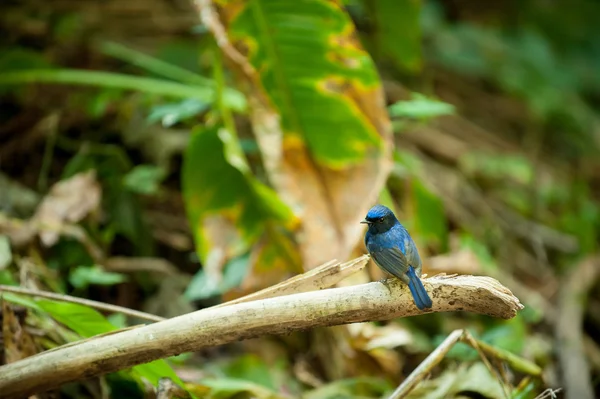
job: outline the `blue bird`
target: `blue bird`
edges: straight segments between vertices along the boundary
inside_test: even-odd
[[[388,208],[382,205],[376,205],[368,211],[365,219],[361,223],[369,224],[365,237],[365,244],[369,253],[377,265],[383,270],[401,280],[408,285],[416,306],[421,310],[432,307],[432,301],[419,278],[422,270],[422,263],[415,244],[405,227],[399,222],[393,212]]]

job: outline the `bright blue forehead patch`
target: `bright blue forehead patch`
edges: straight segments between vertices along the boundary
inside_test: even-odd
[[[387,216],[393,214],[393,212],[388,208],[382,205],[376,205],[370,209],[367,214],[366,218],[369,219],[376,219]]]

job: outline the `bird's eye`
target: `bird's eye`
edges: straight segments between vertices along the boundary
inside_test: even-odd
[[[384,221],[384,217],[380,217],[379,219],[378,217],[378,222],[383,222]]]

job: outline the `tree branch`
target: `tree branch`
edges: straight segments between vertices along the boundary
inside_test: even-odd
[[[181,353],[269,334],[283,334],[315,327],[379,320],[385,320],[422,314],[415,306],[407,286],[394,279],[385,286],[377,282],[347,287],[295,294],[220,307],[209,308],[138,328],[85,341],[81,343],[39,354],[23,360],[0,367],[0,398],[20,397],[52,389],[69,382],[90,378]],[[516,297],[496,280],[488,277],[466,276],[446,276],[442,275],[422,280],[433,301],[431,312],[466,311],[507,319],[514,317],[522,306]]]

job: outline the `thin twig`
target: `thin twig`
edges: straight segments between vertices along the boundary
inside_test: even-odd
[[[91,300],[71,296],[67,295],[44,291],[33,290],[20,287],[4,285],[0,285],[0,292],[10,292],[24,295],[40,297],[65,302],[74,303],[109,312],[116,313],[121,313],[129,316],[151,321],[156,322],[166,320],[162,317],[139,311],[119,306]]]
[[[535,398],[536,399],[555,399],[559,397],[556,394],[562,391],[562,388],[552,389],[553,388],[548,388]]]
[[[502,376],[500,374],[491,364],[482,349],[479,343],[468,331],[464,331],[464,332],[461,338],[461,341],[469,345],[478,352],[479,356],[482,360],[484,364],[490,372],[491,374],[496,376],[497,380],[501,386],[501,387],[506,398],[510,398],[510,393],[507,386],[503,382]]]
[[[218,45],[227,56],[231,60],[236,63],[246,76],[253,80],[256,79],[257,74],[255,68],[249,63],[248,59],[237,50],[230,41],[223,25],[219,20],[219,17],[210,0],[197,0],[192,2],[195,7],[200,13],[200,17],[202,22],[213,34]]]
[[[542,368],[532,362],[531,362],[503,349],[494,347],[484,342],[475,339],[475,341],[481,350],[488,355],[496,359],[506,362],[513,370],[537,377],[541,377],[542,373]]]
[[[516,370],[536,376],[541,376],[541,368],[533,363],[507,352],[484,343],[474,338],[468,331],[460,329],[454,331],[422,362],[402,383],[392,394],[388,399],[398,399],[405,398],[431,371],[434,367],[438,365],[457,342],[463,342],[474,348],[478,352],[480,357],[485,365],[491,373],[496,375],[506,397],[511,397],[497,370],[493,368],[486,356],[486,354],[500,361],[505,361]]]
[[[453,346],[458,342],[459,342],[465,330],[460,329],[454,331],[432,352],[427,357],[402,383],[391,395],[388,399],[399,399],[403,398],[420,382],[427,376],[436,365],[440,363]]]

